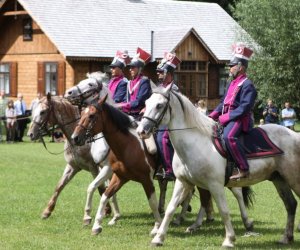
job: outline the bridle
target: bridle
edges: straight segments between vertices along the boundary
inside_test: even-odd
[[[195,129],[196,127],[181,128],[167,129],[158,129],[159,126],[164,116],[168,109],[169,107],[170,114],[170,116],[172,112],[172,108],[170,105],[170,101],[171,93],[173,93],[178,99],[183,110],[183,106],[182,102],[178,96],[177,93],[171,90],[172,91],[168,91],[168,95],[165,94],[157,91],[153,91],[153,93],[156,93],[161,95],[167,99],[167,102],[163,110],[157,119],[154,119],[147,116],[143,116],[142,118],[144,118],[148,120],[154,124],[154,125],[152,128],[152,132],[154,133],[158,131],[169,131],[167,132],[183,130]],[[149,132],[148,130],[147,132]]]
[[[51,113],[53,113],[53,107],[52,102],[48,103],[50,104],[46,105],[48,107],[47,112],[45,119],[40,122],[38,122],[33,119],[33,123],[38,125],[38,137],[41,138],[46,135],[47,135],[50,130],[51,132],[51,129],[48,129],[48,124],[50,117]],[[45,112],[47,111],[45,110],[44,110]],[[53,129],[54,131],[54,126]]]
[[[91,119],[91,117],[88,118],[90,119],[89,123],[87,127],[83,125],[80,122],[76,125],[78,126],[83,130],[85,131],[84,139],[86,139],[88,143],[90,143],[102,138],[104,137],[102,136],[96,139],[94,139],[94,136],[91,132],[97,120],[99,113],[102,117],[102,112],[103,110],[102,105],[101,105],[97,102],[95,102],[91,104],[90,105],[96,108],[99,112],[96,112]]]
[[[144,118],[148,120],[154,124],[153,129],[152,127],[153,132],[158,130],[158,128],[164,116],[167,111],[168,107],[170,110],[170,115],[171,113],[171,108],[169,104],[170,102],[170,92],[168,92],[168,95],[164,94],[160,92],[157,92],[153,91],[153,93],[161,94],[161,95],[167,99],[167,102],[163,110],[157,119],[150,118],[149,116],[145,116],[145,115],[141,118]]]

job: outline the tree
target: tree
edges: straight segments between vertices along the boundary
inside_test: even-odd
[[[300,0],[279,0],[275,1],[265,0],[242,0],[236,3],[236,7],[233,14],[238,22],[247,32],[257,44],[253,58],[249,64],[250,66],[248,72],[257,87],[259,95],[259,99],[264,101],[268,98],[272,98],[277,105],[282,105],[284,102],[289,101],[300,108],[300,20],[299,16],[300,12]]]
[[[239,0],[179,0],[182,1],[199,2],[205,2],[216,3],[220,5],[228,14],[232,16],[232,11],[236,2],[241,1]]]

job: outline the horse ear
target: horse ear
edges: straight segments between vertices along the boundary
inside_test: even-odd
[[[99,99],[98,104],[101,105],[106,102],[107,96],[108,98],[108,94],[107,93],[104,97]]]
[[[48,102],[51,101],[51,95],[49,91],[47,94],[47,100]]]

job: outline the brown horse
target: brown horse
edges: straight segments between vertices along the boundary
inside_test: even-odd
[[[109,157],[113,173],[112,178],[106,190],[102,196],[92,231],[93,234],[99,234],[102,230],[101,223],[103,219],[105,206],[109,198],[113,195],[126,183],[131,180],[141,183],[145,192],[151,209],[155,218],[155,224],[150,235],[155,235],[161,222],[161,218],[158,209],[158,205],[153,181],[152,177],[154,172],[156,161],[155,157],[148,153],[143,142],[136,133],[134,125],[136,126],[135,122],[127,115],[110,105],[105,103],[106,97],[100,100],[100,104],[91,105],[82,112],[82,116],[72,135],[72,137],[76,145],[84,145],[88,135],[93,136],[98,133],[102,132],[107,142],[111,149]]]

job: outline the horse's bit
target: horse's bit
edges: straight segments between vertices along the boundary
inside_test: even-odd
[[[159,116],[156,120],[151,118],[147,116],[143,116],[142,118],[144,118],[150,121],[154,124],[153,129],[152,127],[153,132],[157,131],[160,124],[169,106],[170,98],[170,91],[168,95],[165,95],[161,93],[158,94],[160,94],[166,98],[167,100],[167,102],[163,110]],[[159,93],[157,92],[152,92],[155,93]],[[170,108],[171,110],[171,107]]]

